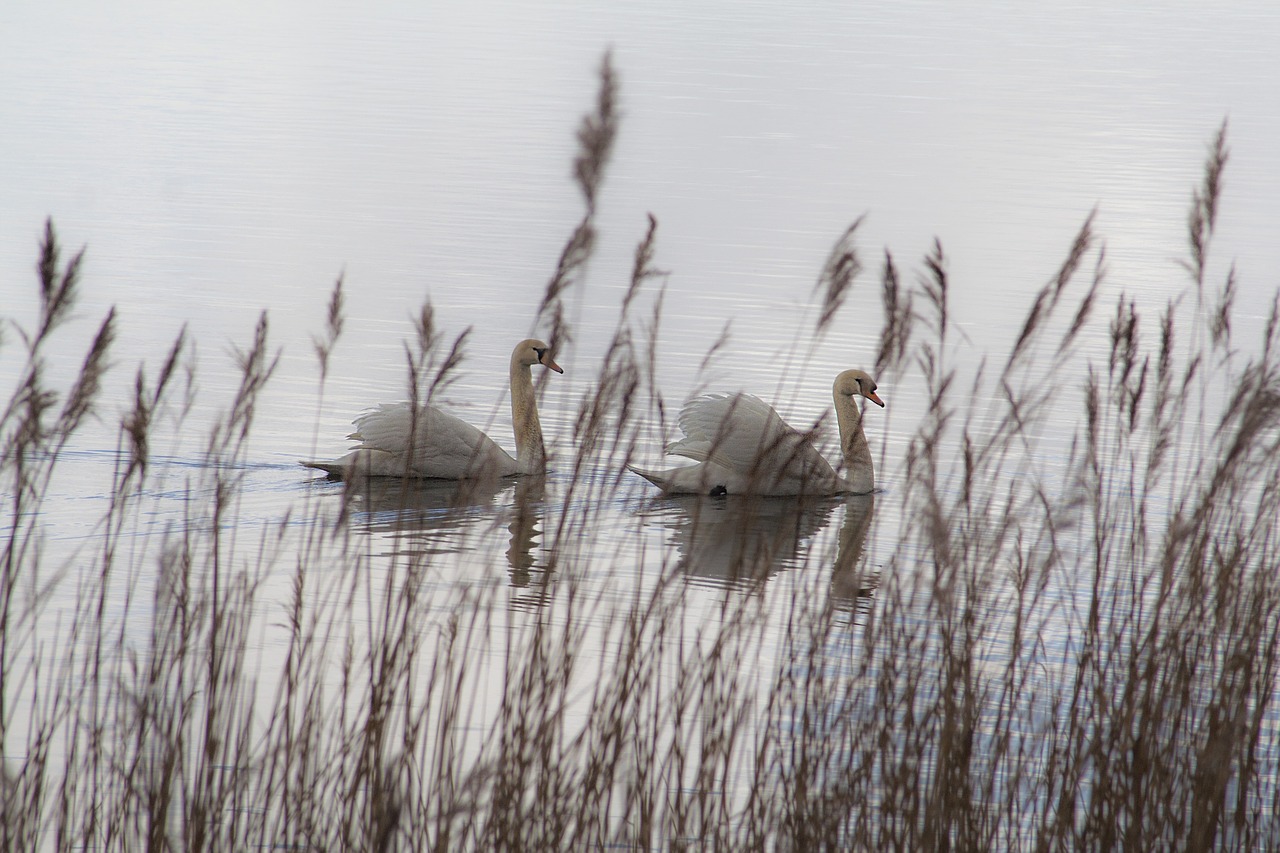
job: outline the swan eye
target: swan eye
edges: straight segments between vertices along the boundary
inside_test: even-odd
[[[545,355],[546,350],[535,347],[533,349],[536,354],[538,361],[541,362]]]

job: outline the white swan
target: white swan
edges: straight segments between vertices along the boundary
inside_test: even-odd
[[[627,466],[668,494],[705,494],[806,495],[867,494],[875,489],[872,457],[863,430],[856,397],[862,396],[883,407],[872,376],[860,370],[845,370],[834,380],[833,396],[846,472],[842,478],[804,435],[785,423],[775,410],[754,396],[708,394],[690,400],[680,413],[679,425],[685,437],[667,446],[666,453],[696,459],[700,464],[655,472]]]
[[[305,466],[325,471],[332,478],[345,479],[354,475],[435,478],[452,480],[497,478],[515,475],[545,473],[546,457],[530,367],[537,363],[560,374],[564,371],[553,361],[548,344],[536,339],[526,339],[515,346],[510,361],[511,408],[517,455],[513,458],[478,428],[433,406],[415,406],[411,403],[383,404],[355,419],[356,432],[347,437],[359,441],[361,445],[334,462],[302,462]]]

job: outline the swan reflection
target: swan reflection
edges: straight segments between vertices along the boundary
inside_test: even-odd
[[[756,587],[781,571],[805,563],[818,534],[829,525],[838,506],[845,508],[829,583],[833,606],[849,610],[867,602],[879,580],[864,566],[863,551],[873,516],[874,495],[864,495],[804,500],[744,497],[671,497],[660,500],[649,512],[663,520],[678,551],[677,569],[693,582],[730,587]]]
[[[801,548],[830,522],[831,513],[841,501],[836,497],[805,500],[754,497],[750,496],[704,497],[683,496],[663,499],[661,503],[679,555],[678,568],[692,580],[726,586],[755,586],[796,562]]]
[[[493,507],[499,493],[512,487],[513,481],[495,479],[454,481],[448,480],[380,477],[376,478],[355,478],[344,482],[345,509],[371,530],[410,529],[445,529],[466,525],[480,511]]]
[[[537,591],[532,597],[523,595],[512,606],[523,607],[545,603],[546,560],[538,554],[543,531],[546,485],[544,478],[531,476],[522,478],[455,481],[433,479],[363,478],[346,481],[344,495],[346,513],[366,533],[382,535],[395,544],[391,554],[416,557],[483,551],[504,528],[507,533],[505,555],[511,587]]]
[[[545,565],[539,566],[534,554],[542,534],[542,523],[544,511],[545,481],[541,478],[523,478],[516,486],[513,503],[508,512],[509,547],[506,551],[511,587],[535,589],[534,603],[540,605],[545,601],[548,573]],[[540,581],[534,585],[535,574]]]
[[[832,603],[838,608],[852,610],[866,605],[879,585],[879,575],[864,564],[864,549],[874,512],[875,495],[848,496],[845,500],[845,515],[839,534],[838,548],[830,586]]]

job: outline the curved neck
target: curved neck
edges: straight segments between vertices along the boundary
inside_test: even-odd
[[[510,370],[511,406],[517,461],[523,473],[541,473],[545,472],[546,456],[541,428],[536,406],[536,400],[530,367],[513,361]]]
[[[862,417],[854,397],[849,395],[833,394],[840,436],[841,450],[846,470],[845,477],[855,493],[868,493],[874,490],[874,470],[871,452],[862,428]]]

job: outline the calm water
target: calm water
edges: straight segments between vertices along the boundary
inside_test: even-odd
[[[1081,4],[1069,9],[929,0],[889,5],[828,3],[800,11],[773,3],[642,4],[373,3],[358,16],[334,4],[178,4],[7,3],[0,11],[0,275],[4,316],[28,321],[35,309],[33,265],[42,221],[52,215],[67,247],[88,246],[83,307],[50,369],[69,377],[99,316],[115,304],[123,327],[103,415],[72,446],[77,476],[58,481],[46,515],[50,554],[71,562],[93,544],[114,460],[115,426],[139,363],[156,364],[184,325],[199,344],[198,400],[184,436],[155,449],[175,487],[152,497],[147,517],[158,532],[183,523],[182,482],[201,457],[203,425],[226,406],[236,384],[232,347],[245,347],[263,310],[283,357],[255,426],[239,536],[268,537],[289,507],[339,499],[294,461],[341,454],[351,418],[370,404],[403,398],[410,318],[428,297],[447,336],[472,328],[463,377],[446,395],[452,408],[512,448],[504,370],[512,342],[527,334],[560,248],[582,211],[568,174],[576,123],[591,101],[601,51],[611,46],[621,82],[623,127],[599,209],[602,239],[585,285],[570,294],[573,341],[555,357],[567,371],[544,382],[541,415],[552,451],[568,459],[576,403],[595,377],[649,212],[659,220],[656,264],[668,272],[656,371],[669,412],[696,388],[748,389],[775,403],[793,423],[812,423],[829,406],[830,380],[842,368],[872,364],[882,320],[876,271],[886,249],[912,277],[936,236],[947,251],[963,368],[1011,341],[1036,290],[1053,275],[1084,218],[1095,209],[1109,260],[1104,305],[1125,291],[1155,311],[1182,290],[1186,208],[1213,132],[1229,117],[1231,155],[1214,270],[1239,267],[1242,339],[1253,341],[1280,277],[1280,59],[1280,10],[1273,2]],[[873,569],[893,547],[894,501],[776,508],[751,518],[703,518],[681,502],[652,502],[645,483],[631,478],[585,539],[602,596],[624,601],[655,567],[676,560],[688,576],[692,623],[761,588],[724,575],[744,523],[760,566],[762,609],[818,582],[856,606],[864,591],[807,555],[839,549]],[[516,486],[506,485],[459,516],[440,509],[447,496],[424,486],[413,523],[372,503],[355,521],[378,557],[421,548],[465,556],[434,581],[444,602],[471,586],[506,594],[515,613],[540,607],[549,514],[515,526]],[[809,353],[812,285],[834,239],[864,213],[859,242],[868,268],[832,332]],[[889,407],[866,418],[884,495],[899,487],[905,442],[926,411],[918,376],[879,388]],[[348,319],[321,401],[311,338],[322,329],[328,291],[345,275]],[[6,330],[0,373],[8,388],[18,361],[14,335]],[[1045,434],[1041,453],[1060,455],[1067,422]],[[703,357],[727,325],[729,342],[704,370]],[[569,473],[556,471],[548,488],[565,494]],[[277,641],[262,628],[265,671]],[[648,462],[667,439],[655,425]],[[708,534],[691,543],[694,517]]]

